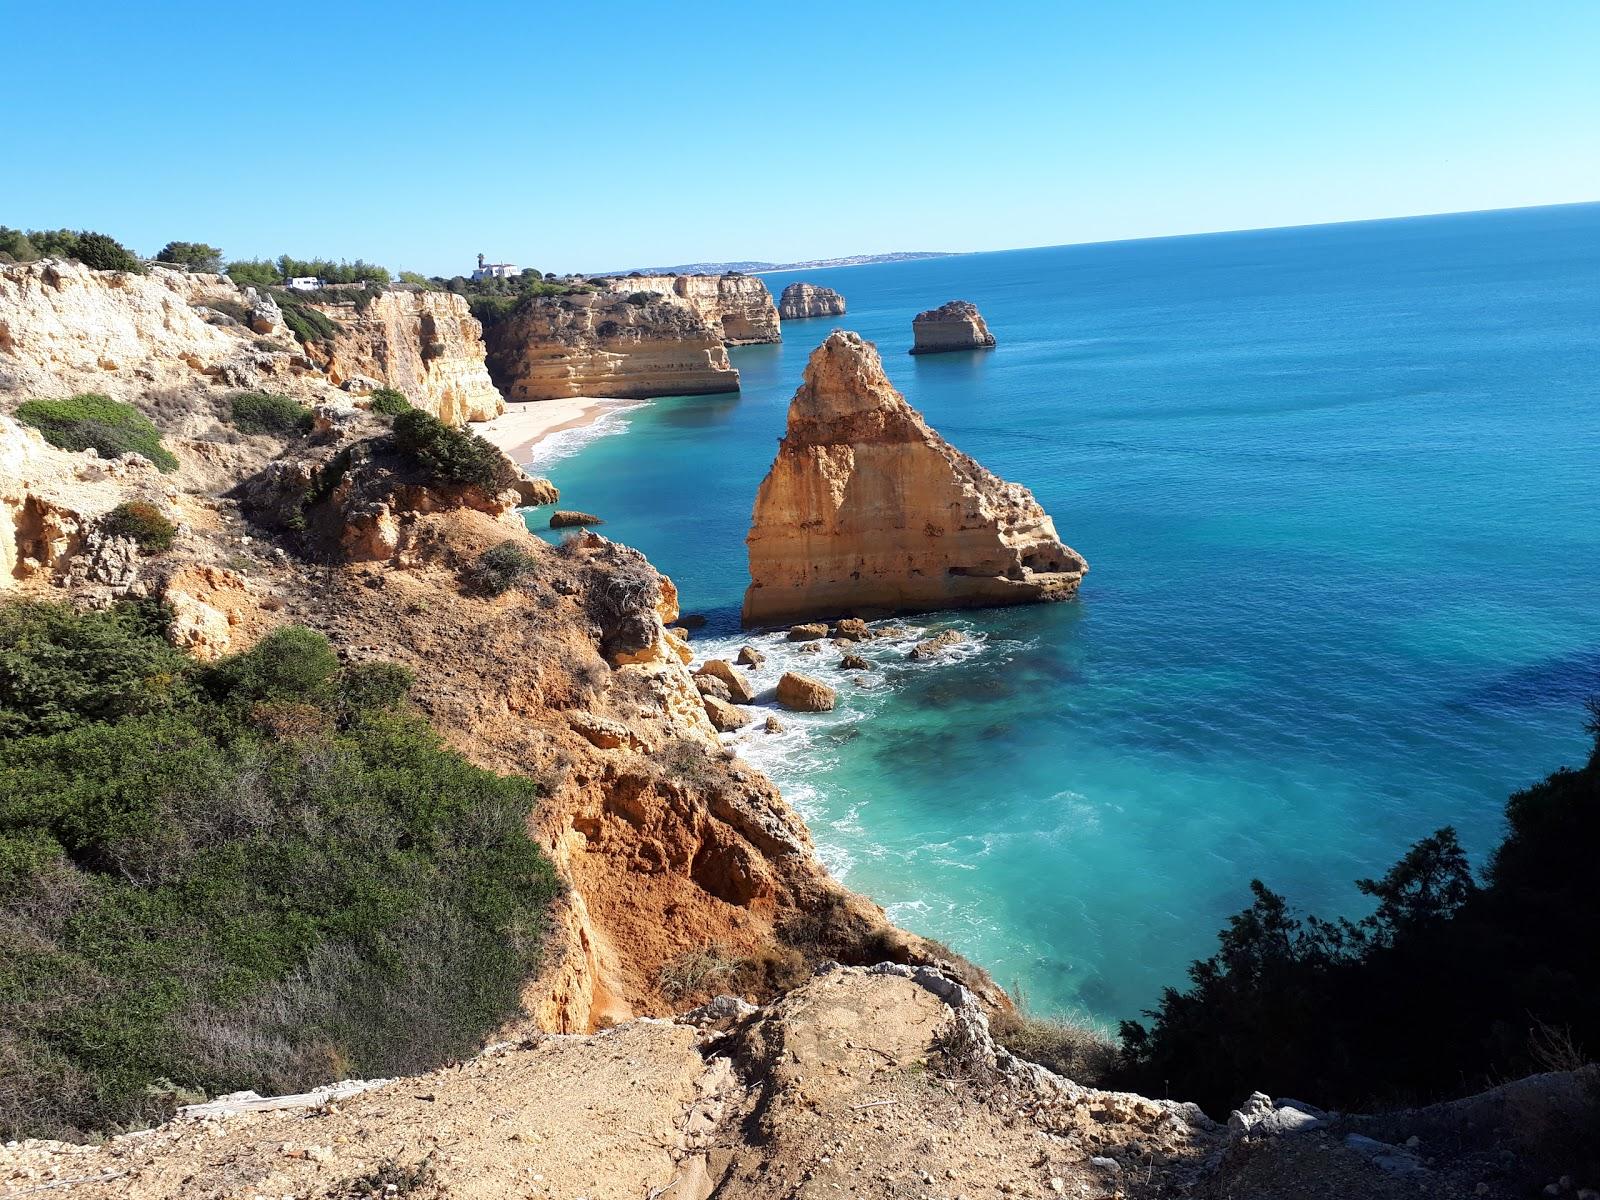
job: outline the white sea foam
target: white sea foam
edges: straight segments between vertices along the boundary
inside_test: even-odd
[[[621,403],[604,411],[592,422],[579,426],[550,433],[536,443],[529,452],[529,460],[522,466],[529,468],[548,469],[553,463],[573,456],[595,441],[627,431],[630,424],[625,415],[649,405],[652,401],[643,400],[637,402]]]

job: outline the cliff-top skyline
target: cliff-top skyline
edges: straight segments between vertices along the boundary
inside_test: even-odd
[[[441,12],[418,4],[169,9],[90,3],[76,7],[96,36],[67,38],[59,15],[39,6],[12,8],[9,90],[8,161],[49,168],[7,171],[5,224],[27,228],[104,228],[148,253],[173,238],[206,241],[242,258],[283,252],[364,259],[429,274],[458,274],[477,252],[547,272],[742,259],[782,263],[914,249],[985,250],[1590,200],[1600,196],[1600,98],[1591,80],[1600,9],[1576,1],[1539,4],[1537,21],[1511,5],[1269,7],[1233,0],[1201,9],[1164,0],[1128,8],[1020,3],[981,16],[949,6],[698,7],[692,14],[631,2],[618,7],[600,35],[586,10],[488,3]]]

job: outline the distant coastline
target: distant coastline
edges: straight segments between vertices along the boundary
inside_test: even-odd
[[[746,274],[774,273],[795,270],[856,266],[960,256],[967,252],[932,252],[920,251],[859,255],[781,263],[752,260],[681,264],[663,267],[632,268],[622,271],[597,272],[593,277],[624,277],[629,274],[719,274],[731,272]]]

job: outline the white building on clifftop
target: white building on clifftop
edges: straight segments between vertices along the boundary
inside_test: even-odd
[[[475,281],[492,278],[511,278],[519,275],[519,270],[514,264],[506,263],[486,263],[484,255],[480,252],[477,256],[477,267],[472,274],[471,278]]]

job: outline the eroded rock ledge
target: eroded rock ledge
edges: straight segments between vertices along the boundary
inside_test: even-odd
[[[751,276],[731,273],[720,275],[632,275],[611,280],[613,288],[624,295],[642,292],[676,297],[695,310],[728,346],[781,342],[779,314],[764,280]]]
[[[914,343],[910,354],[929,354],[993,348],[996,342],[975,305],[963,300],[952,300],[938,308],[919,313],[913,320]]]
[[[805,319],[844,315],[847,311],[844,297],[833,289],[801,281],[789,284],[782,293],[779,302],[779,315],[782,320]]]
[[[729,362],[721,334],[686,302],[667,295],[638,304],[615,292],[541,298],[523,306],[487,330],[489,372],[508,397],[518,401],[580,396],[639,398],[738,391],[739,375]]]
[[[787,431],[772,467],[759,488],[748,543],[751,579],[742,610],[746,624],[774,624],[847,612],[922,611],[1055,600],[1073,596],[1088,566],[1081,556],[1061,542],[1051,519],[1025,487],[999,479],[939,436],[893,387],[885,375],[876,348],[852,332],[836,331],[814,352],[790,408]]]

